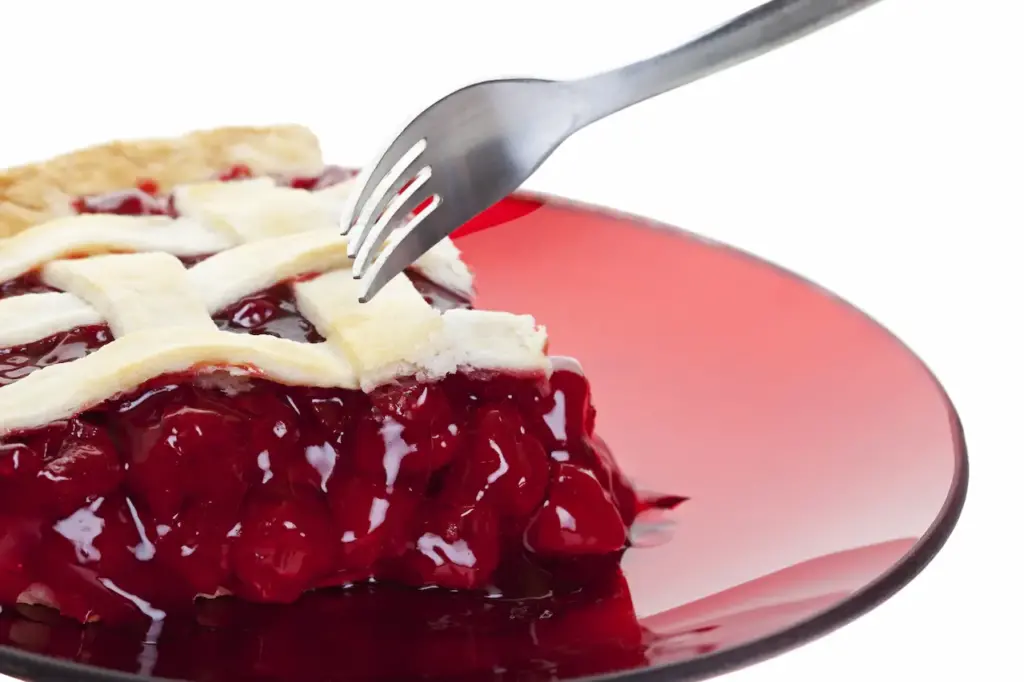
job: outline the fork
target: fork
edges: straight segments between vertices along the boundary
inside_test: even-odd
[[[678,48],[643,61],[578,80],[502,79],[473,84],[444,97],[414,118],[357,181],[342,222],[342,234],[350,234],[348,252],[356,279],[366,278],[360,300],[369,301],[389,281],[461,225],[517,189],[563,141],[582,128],[617,111],[762,54],[871,5],[878,0],[771,0]]]

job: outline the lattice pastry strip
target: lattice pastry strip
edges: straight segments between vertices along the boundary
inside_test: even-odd
[[[270,177],[243,181],[198,183],[177,188],[174,193],[175,207],[181,215],[193,218],[237,243],[251,242],[300,232],[320,230],[338,230],[345,201],[355,183],[349,182],[316,192],[277,186]]]
[[[96,309],[105,320],[116,338],[138,331],[167,327],[185,327],[191,330],[215,330],[216,326],[210,316],[203,298],[192,285],[186,269],[178,259],[166,253],[146,253],[127,255],[111,255],[53,262],[43,268],[43,282],[75,295]]]
[[[373,300],[365,304],[358,303],[360,283],[353,279],[349,268],[330,272],[312,280],[295,285],[296,301],[301,312],[327,341],[344,353],[360,377],[362,385],[371,386],[385,376],[409,376],[425,371],[436,372],[423,366],[424,360],[435,355],[432,348],[443,325],[441,314],[429,305],[404,275],[397,277],[386,285]]]
[[[116,252],[163,252],[178,256],[192,256],[214,253],[231,248],[236,241],[192,220],[174,219],[164,216],[137,217],[113,215],[81,215],[52,221],[0,241],[0,282],[16,278],[45,264],[62,258]]]
[[[332,351],[328,344],[305,344],[269,336],[253,336],[215,330],[192,330],[186,335],[172,335],[159,328],[128,334],[73,362],[44,367],[13,383],[0,388],[0,435],[16,430],[29,429],[67,418],[162,375],[198,371],[231,371],[236,367],[239,374],[251,374],[289,385],[354,388],[358,386],[355,375],[342,356]]]
[[[492,311],[455,309],[440,313],[425,301],[405,275],[399,275],[390,282],[367,304],[358,303],[360,287],[348,269],[334,271],[295,285],[296,300],[303,315],[311,321],[327,342],[342,352],[360,380],[361,389],[369,390],[396,377],[408,376],[423,380],[438,378],[462,369],[538,372],[550,372],[550,365],[546,355],[547,333],[531,316]]]
[[[202,294],[209,312],[213,313],[246,296],[295,277],[348,267],[350,262],[347,256],[348,239],[332,232],[319,231],[296,234],[250,243],[219,253],[192,267],[188,272],[193,288]]]
[[[55,292],[28,294],[0,300],[0,347],[8,347],[26,344],[65,331],[81,326],[102,324],[104,320],[97,310],[73,294]]]

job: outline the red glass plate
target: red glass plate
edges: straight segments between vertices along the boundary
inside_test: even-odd
[[[642,547],[627,551],[622,571],[572,602],[515,604],[432,592],[410,593],[385,589],[313,595],[290,607],[244,607],[202,616],[218,628],[166,628],[162,633],[78,627],[58,619],[40,623],[3,612],[0,621],[0,670],[14,675],[59,680],[141,679],[136,673],[196,680],[499,680],[571,679],[616,672],[624,679],[691,681],[745,665],[819,636],[872,608],[908,582],[937,553],[954,526],[967,490],[967,459],[957,414],[934,376],[904,345],[864,314],[809,282],[743,253],[646,220],[548,198],[523,195],[503,202],[461,229],[457,241],[478,276],[479,306],[532,314],[549,328],[553,351],[579,358],[594,388],[599,432],[638,485],[691,498],[671,515],[672,528],[645,532]]]

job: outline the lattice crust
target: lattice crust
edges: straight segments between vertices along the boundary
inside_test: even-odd
[[[369,304],[358,304],[358,283],[351,278],[346,239],[338,234],[339,219],[352,182],[313,192],[276,186],[270,179],[179,186],[173,193],[179,218],[90,215],[60,218],[0,240],[0,283],[39,268],[44,283],[62,292],[30,294],[0,300],[0,347],[19,345],[82,325],[108,323],[115,340],[77,361],[42,368],[0,389],[0,434],[34,428],[73,415],[161,375],[186,371],[229,371],[253,374],[284,384],[370,390],[401,377],[434,380],[461,369],[550,373],[545,331],[528,316],[477,310],[437,311],[426,302],[404,274],[391,282]],[[217,330],[210,316],[240,298],[292,279],[297,307],[326,341],[310,343]],[[453,243],[446,239],[413,266],[424,277],[459,294],[472,295],[472,278]],[[215,254],[187,270],[175,256]]]
[[[139,178],[152,179],[167,188],[212,177],[236,164],[246,164],[257,174],[282,173],[296,175],[314,175],[324,167],[316,135],[302,126],[284,125],[261,128],[236,127],[197,132],[187,136],[173,139],[118,142],[76,151],[43,163],[29,165],[0,172],[0,237],[6,237],[54,218],[71,214],[70,201],[73,197],[113,191],[133,187]]]

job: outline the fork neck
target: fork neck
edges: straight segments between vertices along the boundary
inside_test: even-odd
[[[834,22],[872,4],[879,0],[771,0],[680,47],[640,62],[568,83],[581,99],[580,128],[627,107],[760,55]]]

